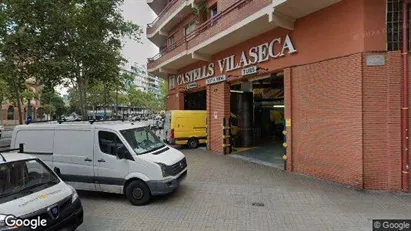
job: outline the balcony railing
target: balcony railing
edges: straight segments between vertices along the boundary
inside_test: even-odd
[[[178,40],[171,45],[163,49],[157,54],[153,57],[148,59],[149,63],[153,62],[162,57],[163,55],[168,53],[192,40],[205,31],[210,28],[217,24],[220,19],[227,15],[234,10],[239,8],[254,0],[238,0],[233,4],[229,7],[223,11],[222,11],[213,17],[204,22],[190,33],[186,35],[182,38]]]
[[[152,28],[158,21],[161,17],[165,15],[172,6],[178,1],[180,0],[173,0],[169,2],[166,6],[158,15],[153,22],[152,22],[148,24],[147,25],[148,28]]]

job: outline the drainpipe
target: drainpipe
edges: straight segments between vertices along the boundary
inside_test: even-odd
[[[408,117],[409,115],[408,100],[408,35],[407,31],[408,21],[408,5],[410,2],[410,0],[404,0],[402,6],[403,26],[402,30],[403,38],[403,49],[402,54],[403,64],[402,97],[401,123],[401,141],[402,167],[402,192],[409,192],[409,163],[408,165],[409,157],[409,133],[408,129],[409,125]]]

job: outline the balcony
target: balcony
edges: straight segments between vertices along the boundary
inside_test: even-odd
[[[211,56],[221,51],[257,36],[263,33],[278,27],[284,28],[288,30],[294,30],[294,24],[297,19],[305,16],[336,3],[342,0],[314,0],[310,1],[302,0],[238,0],[226,9],[197,27],[194,31],[172,45],[163,49],[155,56],[149,59],[147,68],[149,72],[155,75],[164,77],[168,74],[176,74],[178,69],[201,60],[204,61],[211,61]]]
[[[179,23],[187,16],[192,13],[192,8],[201,0],[171,0],[162,10],[158,15],[156,19],[151,23],[147,24],[147,31],[146,29],[147,38],[153,42],[156,46],[160,47],[166,43],[166,39],[170,30]],[[153,0],[153,4],[158,1]],[[162,1],[166,2],[165,0]]]
[[[159,15],[167,5],[168,4],[168,0],[147,0],[147,3],[150,7],[156,14],[157,15]]]

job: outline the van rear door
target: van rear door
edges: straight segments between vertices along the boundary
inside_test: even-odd
[[[48,165],[53,170],[53,151],[54,129],[49,129],[35,128],[30,130],[22,129],[16,131],[12,144],[13,148],[19,148],[19,144],[24,144],[24,152],[36,156]]]
[[[54,140],[54,159],[53,157],[54,166],[59,170],[59,174],[62,179],[77,189],[84,190],[96,190],[95,183],[94,167],[93,148],[93,137],[94,139],[93,129],[83,129],[77,128],[73,129],[65,128],[63,129],[56,129]]]

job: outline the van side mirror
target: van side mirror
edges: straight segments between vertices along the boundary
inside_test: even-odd
[[[126,158],[129,154],[129,152],[125,146],[118,148],[116,154],[117,158],[120,159],[126,159]]]

